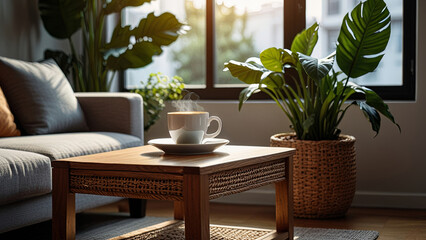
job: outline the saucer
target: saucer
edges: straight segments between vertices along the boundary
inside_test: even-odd
[[[153,139],[147,142],[149,145],[153,145],[166,153],[166,154],[185,155],[207,154],[212,152],[221,146],[228,144],[229,140],[225,139],[215,138],[207,138],[200,144],[177,144],[170,138],[160,138],[158,139]]]

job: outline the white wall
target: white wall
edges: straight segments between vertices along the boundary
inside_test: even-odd
[[[390,107],[396,119],[402,128],[402,134],[388,121],[383,119],[381,133],[374,139],[374,134],[361,112],[354,108],[349,111],[341,127],[344,133],[354,135],[357,139],[357,191],[354,205],[361,206],[381,206],[385,207],[426,208],[426,157],[422,151],[426,144],[424,140],[426,133],[426,98],[424,92],[426,92],[426,45],[418,44],[417,79],[417,100],[413,102],[389,102]],[[57,49],[61,48],[68,49],[68,42],[54,39],[47,34],[41,24],[36,5],[37,1],[19,0],[1,0],[0,5],[0,55],[24,60],[35,61],[42,59],[44,50],[48,48]],[[289,122],[275,104],[269,101],[257,102],[250,102],[245,104],[242,111],[238,113],[238,105],[236,101],[203,101],[202,106],[213,114],[221,117],[224,123],[223,131],[219,137],[230,139],[231,144],[258,145],[265,146],[269,145],[269,137],[276,133],[289,131]],[[273,190],[269,186],[258,190],[249,192],[235,197],[230,200],[242,203],[266,203],[273,204],[274,200]],[[147,134],[146,139],[161,137],[168,137],[165,114],[162,118]],[[426,41],[426,15],[420,14],[419,19],[418,42]],[[419,1],[418,12],[422,13],[426,12],[426,1]],[[165,112],[175,110],[168,106]]]
[[[70,53],[69,43],[67,39],[62,40],[54,38],[47,33],[44,27],[39,14],[37,0],[0,0],[0,56],[18,59],[28,61],[40,61],[44,59],[44,53],[45,49],[60,50]],[[72,36],[72,40],[77,52],[82,49],[82,41],[81,34],[78,32]],[[113,81],[111,91],[118,91],[118,79],[116,75]],[[114,24],[114,15],[108,18],[109,23]]]
[[[39,15],[37,4],[38,1],[32,0],[0,0],[0,56],[15,58],[30,61],[38,61],[43,59],[44,50],[48,48],[55,50],[56,49],[64,49],[68,52],[68,42],[64,40],[58,40],[52,37],[47,33],[42,25],[41,19]]]
[[[426,146],[426,94],[426,45],[418,44],[417,71],[417,99],[413,102],[388,102],[391,110],[402,129],[402,133],[386,119],[383,119],[380,134],[375,138],[370,126],[360,111],[354,107],[349,111],[341,126],[342,132],[346,134],[351,134],[357,138],[357,190],[353,205],[358,206],[398,207],[407,208],[421,208],[426,209],[426,156],[423,151]],[[281,111],[274,103],[266,101],[262,102],[250,102],[244,105],[242,111],[238,113],[238,105],[236,101],[204,101],[200,103],[205,109],[213,114],[221,117],[224,123],[223,129],[219,137],[229,139],[232,144],[255,145],[267,146],[269,142],[269,137],[276,133],[289,131],[289,122]],[[274,196],[272,187],[267,187],[262,189],[244,193],[236,197],[226,198],[221,201],[231,201],[243,203],[266,203],[273,204]],[[168,137],[166,121],[166,117],[163,113],[162,119],[145,135],[147,140],[159,137]],[[426,14],[419,14],[418,21],[418,43],[426,41]],[[426,1],[419,1],[418,13],[426,13]],[[169,105],[164,112],[174,111]]]

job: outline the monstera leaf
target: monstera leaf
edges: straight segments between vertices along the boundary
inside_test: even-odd
[[[162,52],[162,48],[150,42],[140,42],[135,44],[134,44],[132,48],[126,50],[122,53],[117,56],[113,55],[109,56],[106,63],[107,68],[113,70],[124,70],[130,68],[139,68],[147,65],[152,62],[152,57],[156,55],[160,55]]]
[[[150,0],[112,0],[106,4],[105,9],[104,7],[105,14],[118,13],[120,13],[123,8],[128,7],[134,7],[143,5],[144,3],[148,3],[152,1]]]
[[[76,31],[80,29],[81,25],[81,13],[85,7],[86,4],[84,0],[39,0],[38,5],[42,21],[45,28],[47,32],[51,35],[56,38],[63,39],[70,38]]]
[[[337,43],[336,56],[336,60],[341,70],[349,77],[356,78],[375,70],[382,58],[389,39],[391,30],[390,23],[391,19],[390,14],[383,0],[370,0],[361,3],[356,6],[353,11],[349,13],[344,17]]]
[[[129,26],[122,27],[120,22],[117,24],[112,35],[110,42],[105,45],[104,56],[107,60],[107,68],[115,70],[122,70],[130,68],[138,68],[143,67],[151,63],[153,55],[160,55],[162,51],[161,47],[169,45],[177,39],[181,33],[185,33],[187,28],[181,23],[176,18],[172,13],[164,13],[159,16],[155,16],[154,13],[150,13],[146,18],[141,20],[138,26],[131,30]],[[131,45],[131,37],[136,37],[136,43]]]
[[[171,44],[173,42],[178,38],[180,34],[184,34],[188,28],[178,21],[174,15],[168,12],[166,12],[157,17],[151,12],[146,18],[141,20],[138,26],[134,29],[132,31],[137,40],[147,37],[151,39],[152,42],[158,45],[162,45],[166,46]]]

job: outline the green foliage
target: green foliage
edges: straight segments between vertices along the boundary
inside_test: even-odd
[[[368,0],[356,6],[343,20],[338,41],[337,52],[323,59],[317,59],[310,56],[318,40],[318,23],[313,25],[296,36],[290,50],[285,49],[269,48],[260,53],[260,58],[250,58],[245,62],[230,61],[226,63],[224,71],[229,71],[233,76],[250,85],[240,93],[240,99],[239,109],[254,94],[261,91],[269,95],[277,104],[289,119],[298,138],[302,140],[334,140],[338,138],[341,131],[338,127],[349,107],[357,104],[371,124],[372,130],[379,134],[381,119],[380,114],[386,117],[400,129],[389,109],[380,96],[370,89],[353,83],[349,79],[374,71],[382,57],[390,36],[390,14],[383,0]],[[364,101],[355,101],[345,107],[344,103],[355,93],[364,97]],[[332,69],[334,57],[342,72],[336,72]],[[340,74],[347,76],[340,79]]]
[[[205,44],[206,40],[205,24],[205,9],[199,9],[195,7],[193,1],[185,1],[185,10],[188,23],[191,27],[191,31],[180,39],[179,43],[181,47],[173,52],[173,60],[180,64],[176,74],[186,80],[190,80],[189,84],[204,84],[206,79],[205,72],[205,65],[206,61],[205,54],[206,48]],[[216,60],[218,63],[222,63],[231,58],[245,59],[257,53],[254,48],[252,36],[246,33],[247,14],[237,15],[235,7],[228,7],[223,4],[216,4],[215,13],[215,19],[216,27],[215,31],[216,37],[215,42],[217,51]],[[222,72],[222,64],[217,65],[217,84],[228,83],[239,83],[237,79],[230,78],[228,74]]]
[[[291,48],[290,50],[295,53],[301,53],[310,56],[312,53],[317,43],[318,39],[318,33],[319,25],[315,22],[311,27],[300,33],[296,35],[296,36],[292,43]]]
[[[151,63],[153,56],[162,54],[162,46],[167,46],[176,41],[179,36],[186,33],[187,26],[179,22],[173,14],[166,12],[157,17],[152,13],[140,21],[138,26],[132,29],[128,26],[122,26],[120,20],[115,27],[110,41],[106,42],[104,38],[104,27],[105,19],[109,14],[122,12],[123,8],[140,6],[152,0],[72,0],[39,0],[39,7],[42,20],[46,29],[55,38],[67,38],[70,44],[72,64],[73,84],[76,91],[108,91],[116,71],[132,68],[141,68]],[[82,57],[76,53],[71,37],[78,29],[82,30],[84,53]],[[133,37],[137,41],[130,41]]]
[[[81,23],[81,13],[85,7],[85,1],[65,0],[39,0],[38,3],[41,18],[45,27],[46,31],[54,37],[61,39],[69,39],[74,33],[80,29]]]
[[[391,17],[385,3],[381,0],[371,0],[361,4],[357,5],[352,12],[344,17],[340,33],[338,38],[338,42],[336,52],[338,65],[345,74],[349,77],[356,78],[373,71],[376,69],[384,54],[383,54],[390,36],[391,30],[390,25]]]
[[[160,118],[160,112],[164,109],[165,105],[165,101],[170,100],[178,100],[182,98],[182,92],[184,89],[183,79],[175,75],[171,80],[168,76],[163,75],[160,73],[152,73],[146,82],[141,81],[142,88],[131,90],[131,92],[137,93],[141,95],[143,99],[144,111],[144,130],[148,131],[151,126]]]

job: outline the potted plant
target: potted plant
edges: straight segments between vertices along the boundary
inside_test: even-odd
[[[355,192],[355,160],[354,137],[341,134],[339,126],[348,108],[355,105],[364,113],[377,135],[380,129],[380,113],[398,126],[387,105],[373,90],[356,84],[350,80],[359,77],[375,70],[382,58],[390,36],[390,15],[384,0],[368,0],[359,4],[344,17],[337,41],[336,51],[323,59],[317,59],[310,56],[317,42],[319,25],[315,23],[295,37],[290,49],[269,48],[261,52],[259,58],[250,58],[245,62],[230,61],[225,64],[225,71],[229,70],[233,76],[250,85],[240,92],[239,110],[247,99],[255,93],[264,92],[274,100],[290,121],[294,133],[275,135],[271,137],[271,146],[295,147],[297,149],[294,158],[294,213],[296,217],[317,218],[339,217],[344,215],[350,206]],[[355,94],[364,99],[345,103]],[[335,61],[341,71],[332,70]]]
[[[45,57],[54,58],[64,72],[70,67],[72,68],[73,86],[76,91],[88,92],[93,91],[109,91],[113,77],[117,71],[132,68],[141,68],[151,63],[153,56],[162,54],[162,46],[167,46],[176,41],[179,35],[186,33],[188,26],[179,22],[173,14],[167,12],[157,16],[152,12],[142,19],[136,27],[132,28],[128,25],[124,26],[118,21],[108,42],[105,38],[105,22],[107,17],[120,12],[127,7],[136,7],[152,1],[150,0],[128,1],[120,0],[39,0],[38,4],[42,21],[47,32],[54,37],[68,40],[71,51],[71,55],[58,51],[45,51]],[[83,47],[83,55],[78,55],[71,37],[81,28]]]
[[[141,95],[143,99],[144,115],[144,130],[145,132],[149,130],[151,126],[153,126],[160,117],[161,112],[165,107],[165,102],[169,100],[178,100],[182,99],[182,94],[184,90],[184,86],[183,79],[178,76],[175,76],[171,79],[167,76],[160,73],[152,73],[146,82],[141,82],[142,86],[143,87],[131,90],[131,92],[137,93]]]

